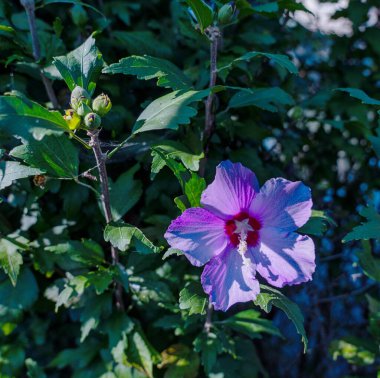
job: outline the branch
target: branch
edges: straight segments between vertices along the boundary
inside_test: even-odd
[[[105,218],[107,224],[113,221],[110,203],[110,199],[108,179],[105,161],[107,160],[107,155],[103,153],[100,146],[99,135],[100,130],[96,129],[97,130],[90,130],[86,133],[90,137],[90,141],[89,145],[92,147],[95,157],[99,174],[99,178],[101,190],[101,194],[100,196]],[[119,310],[124,310],[124,306],[122,294],[122,286],[118,283],[116,283],[116,289],[115,293],[116,301],[116,305]],[[115,247],[111,245],[111,253],[112,263],[115,267],[119,262],[119,256],[118,251]]]
[[[364,293],[368,290],[375,286],[378,283],[374,282],[360,288],[347,293],[329,297],[320,299],[317,302],[317,304],[333,302],[337,301],[335,300],[340,300],[359,295]]]
[[[35,14],[35,0],[20,0],[20,1],[26,12],[28,20],[29,27],[31,35],[32,43],[33,57],[38,64],[41,57],[41,53],[40,44],[37,33]],[[48,78],[47,79],[40,68],[40,73],[42,81],[45,87],[46,92],[50,101],[54,109],[59,108],[59,104],[53,89],[52,84]]]
[[[214,132],[215,128],[215,115],[213,107],[216,96],[214,93],[210,92],[207,98],[205,108],[205,127],[202,138],[205,157],[202,161],[199,173],[203,178],[205,172],[205,168],[207,161],[209,149],[210,140]],[[216,26],[212,26],[207,29],[209,35],[210,45],[210,70],[209,89],[215,86],[217,78],[217,62],[218,46],[221,35],[220,29]]]

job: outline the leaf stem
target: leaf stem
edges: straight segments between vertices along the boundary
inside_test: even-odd
[[[37,32],[35,13],[35,0],[20,0],[21,4],[24,8],[26,12],[28,20],[29,27],[31,35],[32,43],[33,56],[37,64],[38,64],[41,57],[41,51],[40,44]],[[60,107],[57,99],[53,89],[51,81],[44,75],[40,68],[40,73],[42,81],[45,87],[46,92],[50,101],[55,109]]]
[[[92,148],[94,153],[98,169],[101,192],[100,196],[105,218],[107,224],[113,221],[110,203],[110,199],[109,186],[107,172],[106,167],[106,163],[107,155],[103,153],[101,149],[100,144],[99,136],[100,130],[96,129],[97,130],[90,130],[86,133],[90,138],[90,142],[89,144]],[[124,304],[122,294],[122,286],[118,283],[116,283],[115,297],[116,299],[116,307],[120,310],[124,311]],[[112,263],[115,267],[119,262],[119,252],[115,247],[111,245],[111,255]]]

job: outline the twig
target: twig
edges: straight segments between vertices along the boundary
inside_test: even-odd
[[[37,33],[35,13],[35,0],[20,0],[20,1],[26,12],[28,20],[29,27],[31,35],[32,43],[33,56],[37,64],[38,64],[41,57],[41,53],[40,44]],[[52,84],[48,78],[47,79],[40,68],[40,73],[42,81],[45,87],[46,92],[50,101],[55,109],[59,108],[59,104],[53,89]]]
[[[113,220],[110,204],[110,198],[108,180],[107,172],[105,163],[107,158],[107,155],[103,153],[100,146],[99,135],[100,130],[89,130],[86,134],[90,137],[90,141],[89,145],[92,147],[95,157],[99,174],[99,178],[101,190],[100,196],[105,218],[107,224]],[[118,309],[124,311],[124,306],[122,294],[122,286],[118,283],[116,283],[115,297],[116,299],[116,305]],[[112,263],[115,267],[119,262],[119,258],[118,251],[115,247],[111,245],[111,255]]]
[[[320,299],[317,302],[317,304],[333,302],[337,300],[345,299],[350,297],[352,296],[356,296],[362,294],[368,290],[376,285],[377,283],[374,282],[356,290],[354,290],[348,293],[338,295]]]
[[[204,176],[205,168],[207,161],[209,149],[210,140],[214,132],[215,128],[215,115],[213,107],[216,95],[212,92],[210,92],[207,98],[205,106],[205,127],[202,138],[204,152],[205,156],[201,163],[201,166],[199,172],[200,176]],[[210,89],[215,86],[217,78],[217,66],[218,46],[221,35],[220,30],[217,26],[210,26],[207,30],[210,42],[210,72],[209,87]]]
[[[204,330],[207,334],[210,332],[212,325],[212,319],[213,307],[211,303],[209,303],[208,306],[206,314],[206,320],[204,324]]]

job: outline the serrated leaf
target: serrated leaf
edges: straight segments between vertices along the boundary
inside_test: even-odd
[[[128,338],[128,346],[127,357],[128,363],[137,368],[144,371],[148,376],[149,378],[153,378],[153,364],[158,363],[161,359],[159,354],[149,342],[144,334],[141,329],[139,329],[131,333]]]
[[[33,274],[30,269],[24,267],[19,273],[16,286],[13,286],[10,280],[5,280],[0,283],[0,306],[7,308],[11,310],[24,310],[29,309],[38,298],[38,286],[35,278]]]
[[[76,241],[69,241],[62,243],[45,247],[46,252],[54,253],[56,255],[65,255],[69,257],[72,261],[89,266],[96,266],[102,264],[104,261],[104,254],[102,249],[99,244],[91,240],[82,239],[82,242]]]
[[[326,232],[329,226],[336,226],[335,221],[329,216],[325,212],[316,210],[312,210],[312,214],[307,223],[297,231],[299,232],[312,235],[321,236]]]
[[[203,153],[197,154],[192,153],[181,143],[167,140],[152,145],[152,154],[153,158],[151,170],[151,179],[153,179],[158,172],[166,165],[166,160],[162,158],[162,153],[166,158],[175,159],[180,160],[186,168],[192,171],[199,171],[199,164],[204,155]],[[155,153],[158,149],[161,153],[161,154]]]
[[[286,92],[280,88],[276,87],[271,88],[251,89],[243,89],[236,93],[231,99],[229,103],[229,108],[239,108],[249,106],[255,106],[268,111],[273,112],[278,112],[282,106],[291,105],[295,105],[293,98]]]
[[[65,135],[55,136],[57,135],[51,135],[49,136],[45,136],[40,142],[33,139],[28,140],[23,140],[23,144],[14,148],[9,154],[16,158],[21,159],[30,166],[37,168],[54,177],[63,177],[70,178],[78,176],[79,160],[79,151],[70,141]]]
[[[105,241],[111,242],[112,245],[122,251],[126,251],[131,245],[132,243],[135,248],[137,252],[145,254],[154,253],[160,252],[160,248],[155,246],[143,233],[141,230],[136,227],[126,223],[120,222],[112,222],[105,227],[104,233],[104,237]]]
[[[366,218],[366,222],[362,223],[361,225],[357,226],[348,234],[344,237],[342,241],[345,242],[362,239],[365,240],[372,239],[376,239],[380,238],[380,214],[378,214],[375,208],[371,207],[364,207],[359,213],[362,217]]]
[[[380,282],[380,258],[373,255],[371,251],[371,246],[370,242],[366,240],[362,242],[363,250],[358,251],[355,253],[359,260],[359,264],[363,270],[366,275],[376,281]]]
[[[25,249],[25,243],[27,240],[15,234],[13,236],[12,234],[0,239],[0,266],[5,272],[9,277],[13,285],[16,286],[17,280],[18,275],[20,271],[20,267],[23,262],[23,258],[19,250]]]
[[[66,131],[69,131],[69,127],[61,114],[56,111],[50,111],[36,103],[19,94],[14,94],[9,96],[0,96],[0,131],[10,136],[17,136],[29,139],[33,136],[36,140],[41,140],[44,136],[53,134],[58,135],[62,134]]]
[[[115,182],[109,181],[110,195],[110,203],[112,215],[114,220],[117,221],[123,217],[138,201],[142,194],[142,185],[141,181],[133,178],[134,174],[139,170],[140,166],[138,164],[133,167],[119,176]]]
[[[260,318],[260,312],[250,309],[238,313],[221,322],[217,322],[217,324],[222,324],[246,335],[252,338],[261,338],[260,333],[266,333],[277,336],[283,337],[280,331],[271,321],[266,319]]]
[[[84,43],[77,48],[66,55],[55,57],[53,63],[59,72],[71,91],[78,85],[88,91],[91,95],[94,91],[96,86],[96,82],[104,65],[104,61],[100,52],[95,44],[95,40],[91,35]]]
[[[229,64],[218,69],[219,73],[223,76],[227,75],[223,71],[229,70],[237,63],[243,61],[249,61],[257,57],[265,57],[269,59],[281,67],[285,69],[290,73],[294,74],[298,74],[298,69],[290,59],[287,55],[279,54],[274,54],[262,52],[258,52],[254,51],[255,52],[249,52],[245,54],[240,57],[235,59]]]
[[[182,310],[188,310],[189,315],[198,314],[204,315],[206,312],[207,303],[207,299],[202,288],[200,284],[196,282],[191,282],[185,286],[185,288],[180,291],[179,302],[179,308]]]
[[[205,190],[206,186],[206,182],[204,178],[198,176],[196,173],[192,172],[191,178],[185,183],[185,193],[190,203],[191,207],[200,207],[200,201],[202,192]]]
[[[45,378],[47,377],[43,370],[33,359],[29,358],[28,357],[25,361],[25,365],[27,369],[27,376],[30,378]]]
[[[194,13],[200,27],[201,32],[203,33],[206,28],[212,24],[213,20],[213,10],[202,0],[186,0],[186,2],[190,7]]]
[[[336,91],[340,91],[349,93],[350,96],[354,98],[359,99],[363,104],[374,105],[380,106],[380,100],[375,99],[370,97],[363,91],[359,89],[353,88],[337,88]]]
[[[21,164],[19,162],[9,161],[2,161],[0,164],[0,190],[12,185],[13,182],[20,179],[41,174],[44,172],[36,168],[32,168]]]
[[[304,344],[304,353],[307,349],[308,341],[303,323],[304,322],[304,318],[300,309],[297,304],[296,304],[289,299],[279,291],[275,289],[265,285],[260,285],[261,290],[254,303],[266,312],[269,313],[273,306],[280,308],[287,316],[293,323],[297,331],[301,336],[302,340]]]
[[[148,131],[164,129],[168,129],[177,130],[179,125],[188,124],[190,123],[190,119],[197,114],[197,110],[190,105],[201,100],[207,96],[211,90],[208,89],[198,91],[175,91],[159,98],[150,103],[145,110],[141,113],[136,122],[133,129],[133,133],[135,134]]]
[[[222,353],[222,345],[218,337],[215,333],[210,332],[208,333],[203,333],[194,340],[194,350],[201,353],[201,362],[205,369],[206,374],[210,373],[216,362],[218,354]]]
[[[103,69],[102,73],[113,74],[135,75],[139,79],[148,80],[157,78],[157,85],[166,88],[171,88],[174,90],[188,89],[192,86],[189,78],[176,66],[168,60],[158,58],[145,55],[146,56],[134,56],[123,58],[117,63],[115,63]]]

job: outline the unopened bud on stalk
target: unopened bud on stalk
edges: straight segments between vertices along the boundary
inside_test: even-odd
[[[81,119],[79,115],[72,109],[67,109],[69,110],[65,110],[65,114],[63,117],[68,124],[70,130],[75,130],[80,127]]]
[[[107,94],[102,93],[93,100],[92,107],[93,111],[97,113],[98,115],[102,117],[106,115],[110,110],[112,108],[112,104],[110,99]]]
[[[236,6],[233,1],[229,2],[230,3],[225,4],[219,9],[218,14],[218,20],[220,24],[228,24],[232,22],[235,15],[236,10]]]
[[[92,112],[92,113],[87,114],[85,117],[84,122],[87,128],[91,129],[95,129],[99,127],[101,124],[101,117],[97,114]]]
[[[91,100],[89,95],[87,91],[83,88],[79,86],[76,86],[73,90],[71,94],[71,100],[70,98],[71,105],[74,110],[77,110],[80,105],[83,104],[90,105]]]

